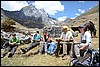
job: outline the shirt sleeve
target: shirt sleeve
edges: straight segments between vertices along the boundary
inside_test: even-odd
[[[9,41],[9,43],[12,43],[12,37]]]
[[[41,37],[39,33],[38,37],[40,40]]]
[[[20,43],[20,41],[18,37],[17,39],[17,43]]]
[[[69,39],[73,39],[73,36],[71,31],[68,31],[67,39],[68,38]]]
[[[34,35],[30,38],[33,40],[34,40]]]
[[[62,31],[60,38],[62,39],[63,33]]]
[[[56,44],[55,42],[55,46],[56,48]]]
[[[85,34],[86,38],[86,45],[90,45],[89,44],[91,41],[91,34],[87,32],[86,36]]]

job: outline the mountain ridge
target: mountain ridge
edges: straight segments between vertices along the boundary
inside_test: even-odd
[[[20,11],[8,11],[1,8],[1,18],[2,20],[6,18],[10,18],[23,25],[29,28],[43,28],[44,26],[48,26],[54,24],[56,24],[54,23],[58,21],[56,19],[49,16],[48,13],[47,13],[42,9],[38,9],[33,5],[31,3],[31,5],[23,7]]]

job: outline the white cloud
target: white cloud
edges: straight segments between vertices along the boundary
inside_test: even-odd
[[[79,9],[78,10],[79,12],[84,13],[85,13],[85,10]]]
[[[61,16],[63,17],[59,17],[58,19],[59,21],[63,21],[68,17],[66,16]]]
[[[74,15],[78,16],[81,15],[77,13]]]
[[[30,3],[36,6],[36,8],[40,9],[44,9],[47,13],[51,15],[55,15],[55,13],[57,13],[59,11],[64,11],[64,5],[62,5],[60,1],[37,1],[33,2],[19,1],[1,1],[1,8],[2,8],[6,10],[13,11],[19,10],[24,7],[29,5],[27,4]]]
[[[6,9],[4,10],[14,11],[19,10],[25,6],[29,6],[28,5],[26,1],[1,1],[1,8]]]
[[[77,1],[83,3],[86,1]]]
[[[47,13],[51,15],[56,15],[54,14],[58,12],[56,11],[64,11],[64,5],[62,5],[60,1],[36,1],[32,4],[36,6],[36,8],[40,9],[44,9]]]
[[[77,17],[75,16],[76,17],[71,17],[71,19],[75,19]]]
[[[89,9],[91,9],[90,7]]]

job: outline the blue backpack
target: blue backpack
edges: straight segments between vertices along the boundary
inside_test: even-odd
[[[48,49],[48,53],[53,54],[56,50],[56,43],[52,42],[51,41],[49,48]]]

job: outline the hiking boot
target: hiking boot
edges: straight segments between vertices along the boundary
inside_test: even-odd
[[[65,54],[63,54],[62,58],[67,55]]]
[[[35,55],[33,54],[35,53],[31,52],[27,55],[30,56]]]
[[[27,51],[25,49],[21,48],[21,49],[24,55]]]
[[[62,57],[62,61],[63,60],[67,59],[67,55],[65,53]]]
[[[35,55],[39,54],[39,51],[37,51],[33,54]]]
[[[8,57],[9,58],[10,58],[14,55],[10,53]]]
[[[66,60],[67,58],[66,54],[63,58],[62,56],[62,60]]]

